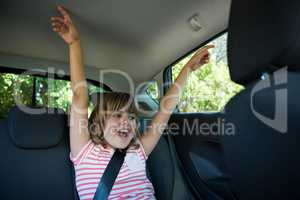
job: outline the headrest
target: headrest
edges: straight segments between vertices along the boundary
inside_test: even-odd
[[[287,1],[281,0],[271,0],[267,1],[257,0],[232,0],[231,10],[229,23],[228,36],[228,59],[231,77],[233,81],[243,84],[245,84],[257,79],[265,72],[272,72],[287,65],[289,69],[300,69],[300,56],[298,55],[300,51],[300,38],[299,34],[300,28],[300,0],[294,0]]]
[[[20,148],[37,149],[49,148],[54,146],[58,144],[61,140],[66,130],[67,124],[66,116],[62,110],[54,108],[32,108],[25,106],[20,106],[20,105],[12,108],[9,113],[8,118],[8,125],[9,133],[10,137],[15,145]]]

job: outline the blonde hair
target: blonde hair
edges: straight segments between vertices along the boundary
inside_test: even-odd
[[[127,112],[137,114],[137,110],[134,104],[133,98],[128,93],[116,92],[110,92],[112,93],[106,92],[108,93],[101,93],[97,94],[96,100],[94,103],[96,104],[89,118],[89,133],[92,141],[96,144],[100,144],[107,148],[107,141],[105,141],[103,132],[105,125],[106,121],[111,115],[112,111],[117,111],[124,108]],[[139,124],[137,119],[135,133],[133,138],[127,147],[132,147],[137,148],[139,147],[138,139],[141,137],[138,127]]]

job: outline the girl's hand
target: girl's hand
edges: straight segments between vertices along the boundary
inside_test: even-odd
[[[66,10],[66,9],[61,6],[57,6],[57,8],[61,16],[57,16],[51,17],[51,19],[53,31],[57,32],[62,39],[68,44],[70,45],[77,41],[79,41],[79,34],[74,25],[71,19],[71,18]]]
[[[208,49],[213,48],[214,48],[214,45],[208,45],[201,48],[199,49],[188,62],[186,65],[186,67],[190,68],[192,71],[196,70],[205,64],[207,64],[208,63],[210,58],[210,54],[208,50]]]

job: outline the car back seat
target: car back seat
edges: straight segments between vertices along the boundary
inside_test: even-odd
[[[61,200],[76,199],[72,174],[72,166],[69,160],[69,156],[67,122],[67,118],[63,111],[58,109],[43,109],[47,113],[41,114],[30,114],[22,111],[25,107],[13,107],[9,113],[8,118],[0,121],[0,199],[11,200],[29,199],[32,200]],[[38,112],[39,110],[33,108],[32,112]]]
[[[11,108],[7,119],[0,120],[0,154],[1,158],[0,165],[0,199],[15,200],[15,199],[46,200],[59,200],[78,199],[74,183],[73,166],[69,159],[69,140],[67,122],[67,117],[61,109],[45,108],[43,113],[37,114],[42,108],[31,110],[36,114],[32,114],[23,111],[27,108],[23,106],[16,107]],[[184,179],[178,169],[174,165],[167,140],[163,135],[147,161],[150,177],[155,189],[157,200],[168,199],[178,200],[185,199],[192,199],[190,192],[185,184]]]

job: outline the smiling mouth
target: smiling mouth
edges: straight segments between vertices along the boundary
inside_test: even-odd
[[[130,133],[129,130],[125,129],[127,130],[121,130],[117,131],[118,136],[120,136],[122,138],[127,138],[128,137]]]

